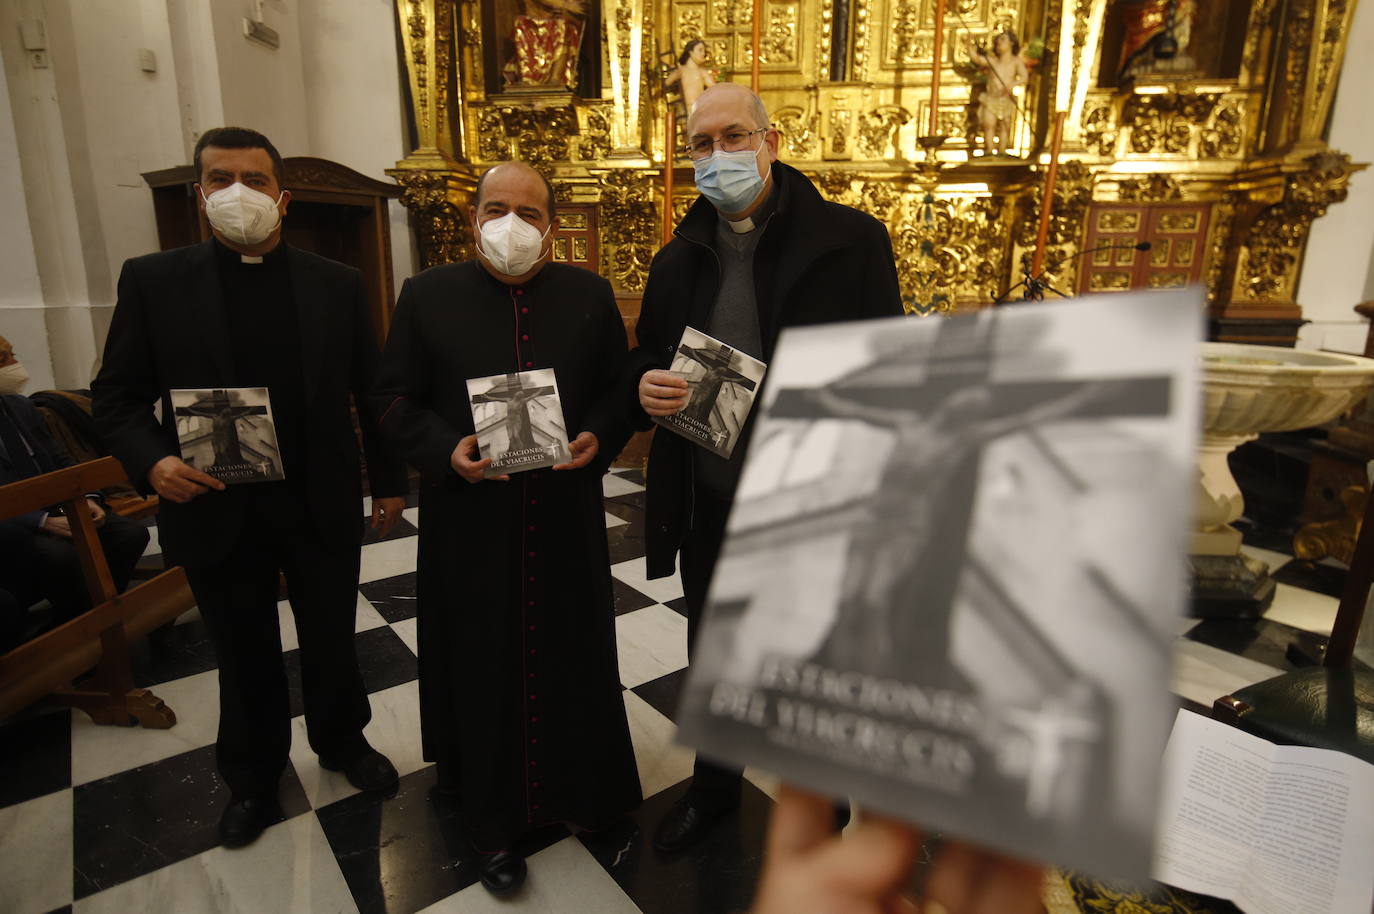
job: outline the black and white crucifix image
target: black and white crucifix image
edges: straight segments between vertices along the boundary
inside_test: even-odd
[[[284,479],[284,474],[267,388],[217,388],[213,389],[183,389],[170,391],[182,459],[190,465],[227,483],[261,482]]]
[[[564,418],[553,368],[516,372],[469,380],[467,385],[481,456],[493,460],[486,473],[491,476],[555,465],[563,460],[568,452]]]
[[[722,457],[729,457],[741,435],[767,366],[760,361],[688,326],[676,350],[670,370],[689,383],[687,405],[675,416],[656,418],[655,422],[668,428]]]

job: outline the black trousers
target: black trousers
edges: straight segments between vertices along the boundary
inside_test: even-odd
[[[318,755],[347,758],[366,746],[362,731],[372,715],[356,657],[354,634],[360,554],[358,547],[333,552],[320,544],[299,512],[275,512],[269,501],[251,515],[233,552],[217,565],[186,569],[188,580],[214,643],[219,661],[220,717],[216,748],[218,769],[235,797],[274,795],[291,746],[289,689],[282,651],[277,604],[279,571],[285,575],[300,648],[301,684],[309,745]]]
[[[731,501],[697,490],[693,505],[692,526],[680,549],[680,573],[688,615],[688,642],[689,664],[695,653],[695,645],[710,582],[723,540]],[[725,809],[738,805],[743,774],[741,769],[718,765],[699,756],[695,759],[693,780],[688,793],[691,802],[702,808]]]
[[[25,580],[16,592],[20,599],[34,602],[46,596],[54,610],[54,622],[61,624],[90,609],[92,605],[85,583],[76,547],[70,539],[44,533],[40,533],[33,537],[30,555],[33,563]],[[116,589],[122,592],[127,586],[131,574],[149,542],[149,533],[143,525],[107,512],[105,523],[96,531]]]

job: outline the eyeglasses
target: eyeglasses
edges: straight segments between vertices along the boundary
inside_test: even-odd
[[[751,147],[751,139],[754,135],[766,132],[770,128],[766,126],[750,131],[731,131],[714,140],[706,137],[695,138],[682,149],[693,160],[703,159],[711,155],[717,145],[722,151],[731,152],[747,150]]]

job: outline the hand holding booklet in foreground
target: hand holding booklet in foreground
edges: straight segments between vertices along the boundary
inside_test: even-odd
[[[1165,757],[1155,878],[1169,885],[1230,900],[1249,914],[1369,914],[1374,897],[1374,819],[1369,812],[1374,803],[1374,765],[1333,750],[1279,745],[1188,711],[1179,711]]]

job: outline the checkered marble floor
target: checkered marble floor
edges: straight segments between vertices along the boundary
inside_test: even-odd
[[[214,773],[217,683],[213,648],[196,612],[185,614],[167,636],[136,646],[136,676],[178,713],[178,724],[165,732],[95,726],[80,712],[37,708],[0,727],[0,910],[9,914],[52,911],[189,914],[200,912],[360,912],[366,914],[521,912],[584,914],[724,914],[746,908],[757,871],[774,780],[749,770],[742,810],[699,847],[673,858],[660,855],[648,844],[655,822],[686,788],[692,754],[673,744],[674,713],[687,662],[685,609],[678,580],[646,581],[643,558],[643,478],[637,471],[618,471],[605,479],[605,510],[615,588],[620,671],[645,802],[626,822],[594,837],[551,828],[528,838],[528,885],[513,899],[496,901],[477,884],[474,869],[455,851],[464,840],[426,798],[435,771],[420,758],[416,676],[415,561],[419,510],[412,508],[387,540],[364,545],[357,608],[357,648],[374,715],[366,736],[396,764],[402,778],[397,796],[382,800],[357,793],[340,774],[322,771],[306,743],[300,705],[297,648],[290,612],[282,603],[283,646],[291,679],[297,736],[281,791],[285,819],[246,850],[218,848],[215,825],[228,794]],[[1273,609],[1255,625],[1181,620],[1174,689],[1185,705],[1203,710],[1217,696],[1291,668],[1284,647],[1301,632],[1330,633],[1340,586],[1340,569],[1301,570],[1257,535],[1247,551],[1269,562],[1282,582]]]

